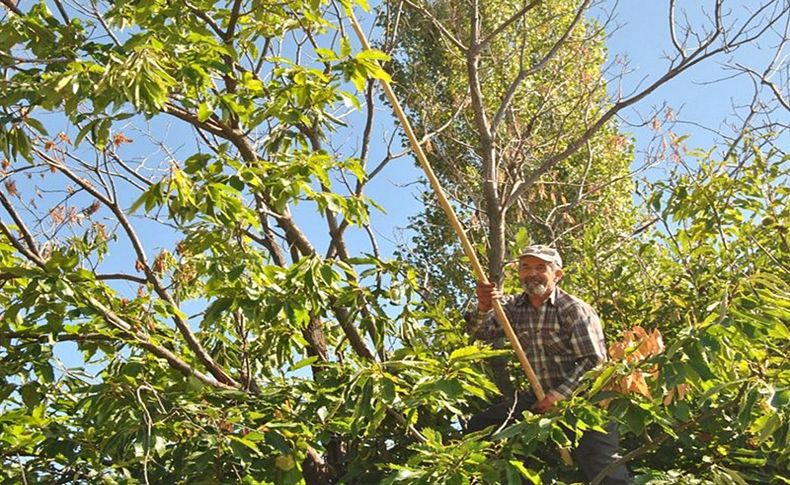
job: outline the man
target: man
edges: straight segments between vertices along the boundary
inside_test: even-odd
[[[490,426],[498,427],[514,418],[518,418],[527,409],[537,413],[543,413],[551,409],[556,402],[571,395],[585,373],[606,359],[606,348],[599,318],[590,305],[560,289],[557,285],[563,274],[561,257],[556,250],[544,245],[528,246],[519,258],[519,276],[524,292],[505,301],[503,305],[506,314],[546,394],[542,401],[537,403],[532,393],[518,393],[515,400],[506,400],[471,418],[467,424],[467,432],[478,431]],[[573,456],[588,480],[592,480],[602,469],[617,459],[619,437],[614,423],[609,423],[606,433],[591,431],[585,432]],[[492,311],[493,299],[502,297],[495,284],[477,284],[477,313],[467,314],[467,330],[473,337],[492,342],[501,339],[504,334]],[[609,485],[632,483],[627,469],[621,465],[612,470],[603,483]]]

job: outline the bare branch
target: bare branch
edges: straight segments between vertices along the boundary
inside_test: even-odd
[[[62,0],[54,0],[54,2],[64,22],[68,24],[70,21],[69,17],[66,11],[62,2]]]
[[[225,33],[222,37],[225,42],[227,43],[231,41],[233,37],[237,22],[238,22],[241,5],[241,0],[235,0],[233,5],[228,24],[228,27]]]
[[[22,219],[4,193],[0,192],[0,203],[13,219],[30,251],[33,254],[40,259],[41,255],[37,249],[37,245],[32,235]]]
[[[367,161],[367,159],[374,119],[375,107],[373,95],[375,84],[374,79],[368,79],[365,92],[366,108],[366,116],[365,125],[363,130],[362,145],[360,152],[360,159],[364,165]],[[361,191],[361,187],[362,181],[359,181],[357,187],[357,196]]]
[[[99,21],[102,26],[104,30],[112,40],[116,46],[120,47],[122,44],[116,36],[114,32],[110,29],[105,20],[103,16],[99,10],[97,5],[96,0],[91,0],[92,10],[93,16]]]
[[[110,154],[114,161],[119,164],[122,168],[124,170],[131,175],[144,184],[145,187],[149,187],[154,184],[152,181],[145,177],[139,174],[137,170],[134,170],[127,164],[113,151],[111,151]],[[126,179],[126,180],[134,185],[130,180]]]
[[[16,5],[16,3],[12,0],[0,0],[0,4],[1,3],[9,10],[19,16],[23,16],[24,14]]]
[[[676,0],[671,0],[668,8],[669,14],[669,24],[670,36],[672,43],[682,58],[685,58],[685,51],[679,43],[677,39],[676,32],[675,20],[674,18],[675,16]]]
[[[609,120],[623,109],[636,103],[649,95],[669,81],[702,61],[732,48],[732,44],[725,44],[709,51],[708,48],[719,34],[718,30],[710,35],[693,53],[689,55],[678,64],[670,68],[658,79],[641,91],[627,98],[623,98],[617,102],[575,140],[567,144],[564,150],[549,157],[523,181],[517,184],[504,204],[505,207],[509,207],[545,173],[558,163],[574,153],[602,127]]]
[[[740,64],[736,64],[737,67],[751,75],[758,80],[760,84],[764,85],[769,87],[777,100],[786,110],[790,111],[790,104],[783,96],[777,85],[769,80],[766,74],[762,74],[757,72],[752,69]]]
[[[125,280],[134,282],[143,285],[147,284],[149,282],[144,278],[122,273],[112,273],[110,274],[96,274],[96,279],[101,281],[108,280]]]
[[[449,31],[431,12],[424,7],[415,3],[410,0],[404,0],[405,3],[419,12],[431,21],[431,22],[449,42],[453,44],[461,53],[467,52],[468,48]]]
[[[574,18],[571,23],[562,35],[542,59],[526,71],[521,69],[514,80],[508,88],[501,104],[491,123],[491,132],[496,133],[498,127],[503,120],[506,112],[510,105],[517,89],[523,80],[544,68],[550,60],[554,58],[559,51],[561,47],[565,44],[575,28],[583,18],[583,14],[588,8],[592,0],[585,0],[579,7]]]
[[[494,38],[527,13],[533,8],[540,4],[542,0],[535,0],[528,3],[520,10],[515,13],[503,22],[484,38],[479,42],[478,47],[482,48],[491,42]]]

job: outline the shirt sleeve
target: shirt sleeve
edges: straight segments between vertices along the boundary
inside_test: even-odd
[[[568,398],[579,385],[584,374],[606,360],[606,353],[604,339],[601,324],[597,315],[591,307],[577,304],[570,306],[562,317],[564,322],[570,326],[570,344],[572,349],[575,365],[571,371],[567,372],[562,382],[557,386],[553,390],[564,398]]]
[[[464,312],[464,316],[466,323],[466,331],[473,338],[494,344],[505,337],[504,332],[493,311],[491,311],[481,314],[474,309]],[[508,306],[513,300],[513,296],[505,297],[501,303],[506,313],[508,313]]]

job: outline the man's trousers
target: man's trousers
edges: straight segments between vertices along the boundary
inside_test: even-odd
[[[604,427],[607,432],[588,431],[584,432],[577,447],[572,452],[573,457],[588,481],[596,477],[606,466],[620,458],[619,451],[619,436],[615,423],[609,423]],[[474,416],[467,422],[466,433],[482,430],[487,427],[492,426],[496,429],[512,424],[515,420],[521,418],[523,411],[528,410],[535,402],[535,398],[529,393],[518,393],[515,400],[503,401]],[[617,465],[602,482],[605,485],[630,485],[632,480],[625,465]]]

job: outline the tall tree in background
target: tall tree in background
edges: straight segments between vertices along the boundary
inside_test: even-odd
[[[549,4],[538,2],[397,4],[404,14],[392,17],[392,31],[397,33],[395,54],[401,92],[416,125],[432,135],[426,143],[434,165],[464,214],[470,232],[485,251],[491,280],[501,281],[504,264],[515,251],[529,241],[557,244],[570,256],[573,241],[585,227],[603,223],[611,234],[619,234],[635,224],[631,204],[632,180],[628,177],[632,156],[631,141],[618,132],[615,120],[604,119],[596,130],[589,130],[604,114],[609,105],[607,80],[603,79],[605,28],[585,16],[587,6],[568,1]],[[412,225],[417,231],[413,258],[433,270],[436,289],[468,289],[455,264],[460,253],[437,210],[429,204]]]
[[[669,55],[666,72],[629,92],[621,80],[630,67],[620,60],[607,59],[604,43],[608,28],[614,28],[616,8],[599,1],[462,2],[405,0],[388,3],[381,20],[389,35],[384,47],[392,47],[398,87],[415,125],[426,134],[424,143],[433,163],[465,218],[466,225],[487,258],[490,279],[501,282],[505,263],[528,241],[555,244],[572,259],[580,253],[582,239],[590,239],[601,248],[615,247],[636,228],[637,219],[632,203],[633,175],[646,167],[632,167],[634,153],[630,135],[621,130],[617,116],[700,62],[713,62],[716,56],[745,46],[773,28],[780,29],[787,7],[783,2],[765,2],[737,16],[721,1],[712,2],[712,10],[702,25],[691,23],[671,1],[667,9],[674,52]],[[417,232],[410,258],[431,269],[433,291],[458,299],[469,290],[469,281],[456,265],[461,253],[441,214],[429,204],[412,226]],[[644,122],[661,123],[674,115],[670,111],[653,113]]]

